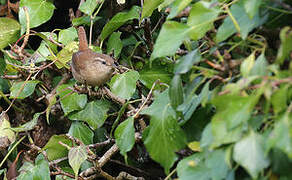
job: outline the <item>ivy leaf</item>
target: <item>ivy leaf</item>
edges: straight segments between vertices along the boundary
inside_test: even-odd
[[[244,167],[253,178],[257,178],[258,174],[265,168],[269,166],[269,160],[265,155],[263,145],[263,141],[262,136],[259,135],[252,131],[251,131],[248,136],[244,138],[235,144],[233,154],[233,159],[239,164]]]
[[[16,137],[15,133],[10,129],[11,127],[9,119],[9,117],[6,113],[2,112],[0,115],[0,148],[4,149],[8,147],[9,147],[9,145],[15,141]]]
[[[78,120],[86,122],[94,129],[96,129],[102,126],[104,122],[107,118],[108,117],[107,113],[109,109],[110,105],[108,101],[102,100],[96,100],[98,101],[94,101],[87,103],[84,109],[80,111],[69,115],[69,119],[72,120]]]
[[[244,2],[244,6],[245,10],[248,15],[251,20],[259,10],[259,7],[261,3],[261,1],[255,0],[243,0]]]
[[[193,40],[197,40],[203,37],[207,31],[209,31],[212,27],[213,29],[213,20],[214,22],[220,12],[219,8],[215,6],[213,7],[209,7],[214,3],[208,2],[198,1],[200,2],[195,3],[192,8],[189,15],[187,24],[191,27],[191,30],[189,34],[190,36]]]
[[[284,62],[285,58],[287,58],[292,49],[292,32],[290,27],[285,27],[281,30],[280,34],[281,44],[277,54],[276,62],[279,64],[282,64]]]
[[[177,61],[174,68],[174,73],[177,74],[183,74],[188,72],[192,67],[195,63],[199,63],[201,59],[201,56],[198,50],[199,49],[196,49],[186,55],[177,60]]]
[[[168,14],[167,19],[171,19],[175,17],[183,10],[193,1],[191,0],[176,0],[171,6],[171,10],[169,16]],[[166,0],[165,2],[167,2]]]
[[[174,55],[176,51],[182,43],[183,41],[188,39],[188,36],[189,28],[187,25],[173,21],[166,21],[163,25],[161,29],[157,39],[155,43],[153,52],[151,55],[150,61],[152,61],[157,58],[160,57],[169,56]]]
[[[121,32],[113,32],[108,41],[107,48],[107,54],[111,54],[109,53],[114,52],[114,57],[117,58],[120,54],[122,50],[123,46],[122,42],[120,38],[121,34]]]
[[[78,172],[81,165],[87,158],[88,157],[86,147],[81,145],[82,146],[73,147],[70,149],[68,155],[69,163],[73,170],[75,174],[75,176],[78,180]]]
[[[35,165],[29,162],[25,162],[19,170],[20,174],[17,178],[17,180],[29,180],[33,179],[37,180],[39,179],[46,180],[50,180],[50,174],[49,163],[43,158],[38,158],[41,156],[39,155],[36,159]]]
[[[172,80],[171,83],[169,90],[169,94],[171,105],[172,106],[175,111],[176,109],[179,105],[183,103],[184,98],[182,82],[180,75],[175,75]]]
[[[160,82],[168,84],[171,82],[171,78],[173,74],[167,71],[164,66],[163,66],[156,65],[151,68],[147,67],[145,67],[139,72],[140,76],[139,80],[149,89],[151,89],[152,86],[155,81],[159,79],[160,81]]]
[[[283,115],[282,115],[276,123],[274,129],[270,135],[268,142],[269,148],[273,147],[281,150],[286,153],[289,158],[291,159],[292,157],[292,131],[291,114],[289,117],[289,114],[287,112]]]
[[[287,84],[282,86],[273,93],[271,97],[271,101],[273,108],[274,113],[277,114],[278,114],[286,110],[287,106],[288,94],[289,85]]]
[[[151,116],[150,122],[149,131],[148,135],[144,141],[144,143],[152,159],[160,163],[164,168],[167,173],[177,159],[175,152],[182,148],[186,145],[186,138],[184,133],[178,124],[176,118],[176,114],[170,105],[170,100],[168,94],[168,89],[155,98],[155,100],[149,108],[145,109],[142,113]]]
[[[240,70],[243,77],[245,77],[245,78],[249,76],[249,74],[252,69],[254,65],[255,60],[255,56],[254,51],[252,54],[243,61],[240,67]]]
[[[72,122],[72,123],[68,132],[68,134],[80,140],[86,145],[92,144],[93,143],[93,139],[94,133],[92,131],[85,123],[77,121]]]
[[[130,99],[134,93],[136,89],[136,83],[139,78],[139,73],[136,71],[130,71],[122,74],[118,74],[113,77],[110,82],[110,88],[113,93],[121,98],[128,99]]]
[[[38,119],[41,114],[42,113],[35,113],[32,120],[18,127],[11,128],[11,130],[15,131],[13,132],[18,132],[29,131],[33,129],[35,129],[33,128],[37,125]]]
[[[265,57],[264,53],[262,53],[256,60],[250,72],[250,76],[263,76],[268,75],[268,71],[267,69],[268,63]]]
[[[0,49],[2,49],[9,45],[10,44],[16,41],[18,38],[19,37],[20,25],[16,20],[9,18],[5,18],[1,17],[0,20]]]
[[[56,66],[60,69],[64,67],[68,68],[70,67],[66,64],[72,59],[72,55],[73,53],[78,51],[78,43],[74,41],[71,41],[70,43],[65,46],[65,48],[64,48],[58,53],[56,59],[58,60],[55,63]]]
[[[19,6],[19,21],[21,25],[21,34],[26,31],[26,16],[24,11],[22,7],[26,7],[28,11],[29,16],[30,28],[33,28],[38,26],[48,21],[52,17],[55,7],[51,2],[44,0],[21,0]]]
[[[58,41],[65,45],[66,45],[78,38],[78,35],[76,29],[73,27],[69,27],[71,28],[64,29],[59,32],[59,34]]]
[[[72,146],[72,142],[67,136],[63,135],[53,135],[47,143],[43,149],[46,150],[48,158],[49,161],[54,160],[67,156],[68,152],[68,149],[60,144],[59,143],[60,140],[63,143],[69,145],[67,146]]]
[[[70,85],[68,84],[64,84],[60,86],[59,86],[57,90],[57,92],[59,95],[61,100],[60,103],[65,115],[67,115],[71,112],[75,111],[76,110],[80,110],[84,108],[87,102],[87,96],[83,94],[74,93],[73,94],[71,89],[69,89]]]
[[[126,12],[121,12],[116,14],[104,27],[102,31],[100,37],[102,42],[103,41],[104,41],[110,34],[116,30],[121,26],[127,22],[127,21],[135,19],[139,19],[139,17],[140,7],[136,6],[133,6],[130,11]]]
[[[148,0],[144,1],[142,13],[141,18],[142,19],[146,17],[147,17],[151,16],[152,12],[165,0]]]
[[[36,86],[40,81],[34,80],[32,81],[25,81],[14,83],[10,89],[11,93],[10,94],[10,98],[14,98],[23,99],[31,95],[34,91]],[[22,90],[21,92],[19,91]],[[23,90],[22,88],[23,86]]]
[[[79,10],[88,15],[92,15],[92,14],[96,8],[100,1],[96,0],[88,0],[84,2],[83,2],[80,7]]]
[[[250,31],[264,23],[267,19],[268,16],[260,17],[259,12],[256,13],[252,19],[250,19],[244,8],[243,1],[238,2],[240,3],[233,4],[231,8],[230,7],[230,11],[234,18],[237,22],[240,28],[240,34],[243,39],[245,39]],[[228,16],[224,21],[222,25],[219,28],[217,33],[216,34],[216,42],[220,42],[226,40],[228,37],[237,32],[237,30],[231,18]]]
[[[116,142],[120,150],[120,153],[124,156],[125,156],[127,152],[131,150],[135,143],[135,133],[134,122],[134,118],[132,117],[130,117],[124,121],[119,125],[115,131],[114,135],[116,140]]]

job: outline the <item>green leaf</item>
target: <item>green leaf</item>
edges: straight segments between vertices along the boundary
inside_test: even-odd
[[[285,153],[286,153],[289,158],[292,159],[292,130],[291,115],[289,116],[290,115],[286,112],[283,116],[282,115],[276,123],[274,129],[270,135],[268,142],[269,147],[277,148],[281,150]]]
[[[279,64],[282,64],[284,62],[285,58],[287,58],[292,49],[292,32],[290,27],[285,27],[281,30],[280,35],[281,44],[277,54],[276,62]]]
[[[245,39],[250,31],[259,26],[265,22],[268,16],[260,17],[258,11],[252,19],[249,18],[247,13],[246,13],[244,8],[243,1],[240,1],[240,2],[233,5],[232,6],[230,10],[231,13],[237,22],[240,28],[240,34],[243,39]],[[216,34],[216,42],[218,43],[227,39],[228,37],[237,32],[237,30],[231,18],[228,16],[224,21],[222,25],[219,28],[217,33]]]
[[[159,57],[170,56],[175,54],[177,50],[184,40],[187,40],[188,38],[189,27],[187,25],[173,21],[166,21],[163,25],[161,29],[157,39],[155,43],[153,52],[150,59],[151,61]]]
[[[109,53],[114,52],[114,57],[117,58],[118,58],[122,50],[123,46],[122,42],[120,38],[121,32],[113,32],[108,41],[107,48],[107,54],[111,54]]]
[[[246,97],[242,96],[234,95],[221,95],[223,96],[219,96],[215,97],[212,101],[212,104],[216,106],[216,114],[213,116],[212,121],[223,121],[227,122],[227,130],[232,129],[248,121],[250,117],[254,107],[258,101],[259,97],[260,96],[251,95]]]
[[[90,128],[84,123],[83,122],[75,121],[74,123],[73,121],[68,132],[68,134],[80,140],[86,145],[92,144],[93,142],[93,138],[94,134]]]
[[[141,18],[142,19],[146,17],[147,17],[151,16],[152,12],[165,0],[148,0],[144,1],[142,13]]]
[[[21,174],[17,177],[17,180],[51,180],[50,175],[49,163],[44,159],[37,159],[35,165],[29,162],[25,162],[20,169]]]
[[[155,81],[159,79],[160,81],[160,82],[168,84],[171,82],[172,75],[173,74],[167,71],[166,71],[165,67],[156,65],[151,68],[147,67],[145,67],[139,72],[140,76],[139,80],[149,89],[151,89],[152,86]]]
[[[178,124],[176,118],[176,114],[170,105],[170,100],[168,94],[168,90],[167,90],[157,96],[151,106],[144,110],[141,114],[146,114],[150,116],[150,121],[149,132],[144,142],[145,146],[151,157],[153,159],[161,164],[164,168],[167,173],[177,159],[175,152],[183,148],[186,144],[186,138],[184,133]]]
[[[78,18],[74,18],[72,21],[72,25],[76,27],[77,26],[81,25],[85,25],[90,26],[91,22],[91,20],[90,16],[82,16]],[[92,20],[93,22],[94,23],[102,18],[98,16],[97,16]]]
[[[68,149],[60,144],[59,145],[59,141],[63,143],[69,145],[67,146],[72,146],[72,142],[67,136],[63,135],[53,135],[47,143],[43,149],[44,151],[45,149],[48,157],[48,160],[54,160],[67,156],[68,152]]]
[[[10,89],[11,93],[10,94],[10,98],[14,98],[23,99],[31,95],[34,91],[36,86],[40,81],[35,80],[33,81],[25,81],[14,83]]]
[[[289,98],[288,97],[288,91],[289,85],[284,85],[282,86],[272,94],[271,98],[271,102],[273,107],[273,110],[275,114],[278,114],[286,110],[287,106],[287,102]]]
[[[169,16],[168,14],[167,19],[171,19],[175,17],[183,10],[193,1],[191,0],[176,0],[171,6],[171,10]],[[164,1],[167,2],[169,1]]]
[[[250,76],[264,76],[268,75],[268,68],[267,70],[268,63],[265,57],[264,53],[262,53],[256,60],[250,72]]]
[[[73,27],[71,27],[60,31],[59,34],[58,41],[65,45],[67,45],[71,42],[78,38],[78,35],[76,29]]]
[[[226,150],[218,149],[219,150],[215,150],[210,153],[207,154],[207,157],[205,161],[206,166],[209,168],[210,172],[208,172],[212,178],[213,180],[217,180],[226,179],[227,174],[229,169],[227,164],[226,161]]]
[[[75,174],[75,176],[78,180],[78,172],[81,165],[87,158],[88,157],[86,147],[84,145],[80,145],[82,146],[73,147],[70,149],[68,155],[69,163],[73,170]]]
[[[68,67],[67,62],[69,62],[72,58],[73,53],[78,51],[78,43],[75,41],[73,41],[71,42],[64,47],[66,48],[64,48],[58,53],[56,59],[58,60],[55,63],[56,66],[60,69],[64,67],[69,68],[69,65]]]
[[[233,154],[233,159],[239,164],[244,167],[253,178],[257,178],[258,174],[265,168],[269,166],[269,159],[265,156],[263,144],[264,142],[261,136],[252,131],[251,131],[248,136],[244,138],[235,144]]]
[[[16,137],[15,133],[10,129],[11,127],[8,115],[6,113],[2,112],[0,115],[0,142],[1,140],[0,147],[3,149],[7,148],[12,143],[15,141]]]
[[[107,101],[103,100],[98,100],[94,101],[87,103],[84,109],[80,111],[69,115],[69,119],[72,120],[78,120],[86,122],[94,129],[96,129],[102,126],[104,122],[107,118],[108,117],[107,113],[109,109],[110,105],[111,104]]]
[[[209,2],[206,2],[200,1],[196,3],[195,3],[192,8],[189,15],[187,24],[191,27],[191,29],[189,33],[190,37],[194,40],[197,40],[203,37],[207,31],[208,31],[213,28],[213,23],[217,17],[220,12],[219,8],[217,6],[211,7],[213,3]]]
[[[71,112],[75,111],[76,110],[80,110],[84,108],[87,102],[87,96],[84,94],[72,93],[73,90],[69,89],[69,87],[72,87],[68,84],[64,84],[60,86],[59,86],[57,90],[57,92],[59,95],[61,100],[60,103],[65,115],[67,115]]]
[[[196,49],[186,55],[177,60],[177,61],[174,68],[174,73],[177,74],[183,74],[188,72],[192,67],[195,63],[199,63],[201,60],[201,56],[199,51],[197,50],[199,49]]]
[[[172,80],[170,86],[169,90],[169,94],[171,105],[172,106],[175,111],[176,109],[179,105],[183,103],[184,98],[182,82],[180,75],[175,75]]]
[[[211,179],[210,169],[208,169],[204,163],[202,163],[204,155],[203,153],[198,153],[185,158],[178,163],[177,170],[179,179],[188,180],[200,179],[204,180]]]
[[[242,76],[246,78],[247,76],[248,78],[249,74],[253,67],[255,62],[255,56],[254,51],[252,54],[243,61],[240,67],[240,69]]]
[[[21,34],[26,31],[26,16],[23,8],[21,7],[26,7],[28,11],[29,16],[29,20],[30,28],[33,28],[38,26],[48,21],[52,17],[55,7],[52,3],[45,0],[21,0],[19,6],[19,21],[21,25]]]
[[[120,153],[124,156],[125,156],[127,152],[131,150],[135,143],[135,133],[134,122],[134,118],[131,116],[120,124],[115,131],[114,135],[116,140],[116,142],[120,150]]]
[[[33,128],[37,125],[38,119],[41,114],[42,113],[35,113],[32,120],[18,127],[11,128],[14,132],[18,132],[29,131],[33,129],[35,129]]]
[[[200,94],[199,96],[195,94],[194,95],[190,95],[184,100],[183,104],[179,105],[177,108],[177,110],[182,112],[184,116],[184,123],[191,118],[191,117],[193,113],[200,104],[202,100],[202,96]]]
[[[9,18],[5,18],[1,17],[0,20],[0,49],[2,49],[9,45],[10,44],[16,41],[18,38],[19,37],[20,25],[16,20]]]
[[[245,10],[248,15],[251,20],[259,10],[259,7],[261,3],[261,1],[255,0],[243,0],[244,2],[244,6]]]
[[[127,22],[127,21],[135,19],[139,19],[139,17],[140,7],[136,6],[133,6],[130,11],[126,12],[121,12],[116,14],[104,27],[101,33],[100,38],[101,36],[101,41],[104,41],[110,34],[116,30],[121,26]]]
[[[88,15],[92,15],[92,14],[96,8],[97,6],[101,1],[95,0],[86,0],[86,1],[82,3],[79,9],[84,13]]]
[[[113,93],[121,98],[128,99],[130,99],[134,93],[136,89],[136,83],[139,78],[139,73],[136,71],[129,71],[127,72],[122,74],[118,74],[113,77],[110,82],[110,88]]]

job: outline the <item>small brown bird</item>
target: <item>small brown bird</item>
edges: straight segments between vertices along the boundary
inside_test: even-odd
[[[88,85],[93,86],[99,86],[103,84],[110,79],[112,75],[115,70],[116,65],[115,64],[115,60],[111,57],[107,55],[94,52],[88,47],[86,35],[84,28],[81,25],[78,29],[79,47],[79,51],[73,54],[72,57],[71,67],[73,76],[78,82]]]

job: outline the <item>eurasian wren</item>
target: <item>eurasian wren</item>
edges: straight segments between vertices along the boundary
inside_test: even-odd
[[[107,55],[94,52],[88,47],[86,35],[84,28],[81,25],[78,29],[79,47],[79,51],[73,54],[72,57],[71,67],[73,76],[78,82],[88,85],[93,86],[99,86],[103,84],[110,79],[115,69],[115,60],[111,57]]]

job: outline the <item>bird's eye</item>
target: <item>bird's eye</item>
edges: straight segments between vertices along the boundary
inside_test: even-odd
[[[101,63],[105,65],[107,63],[105,61],[101,61],[103,62]]]

